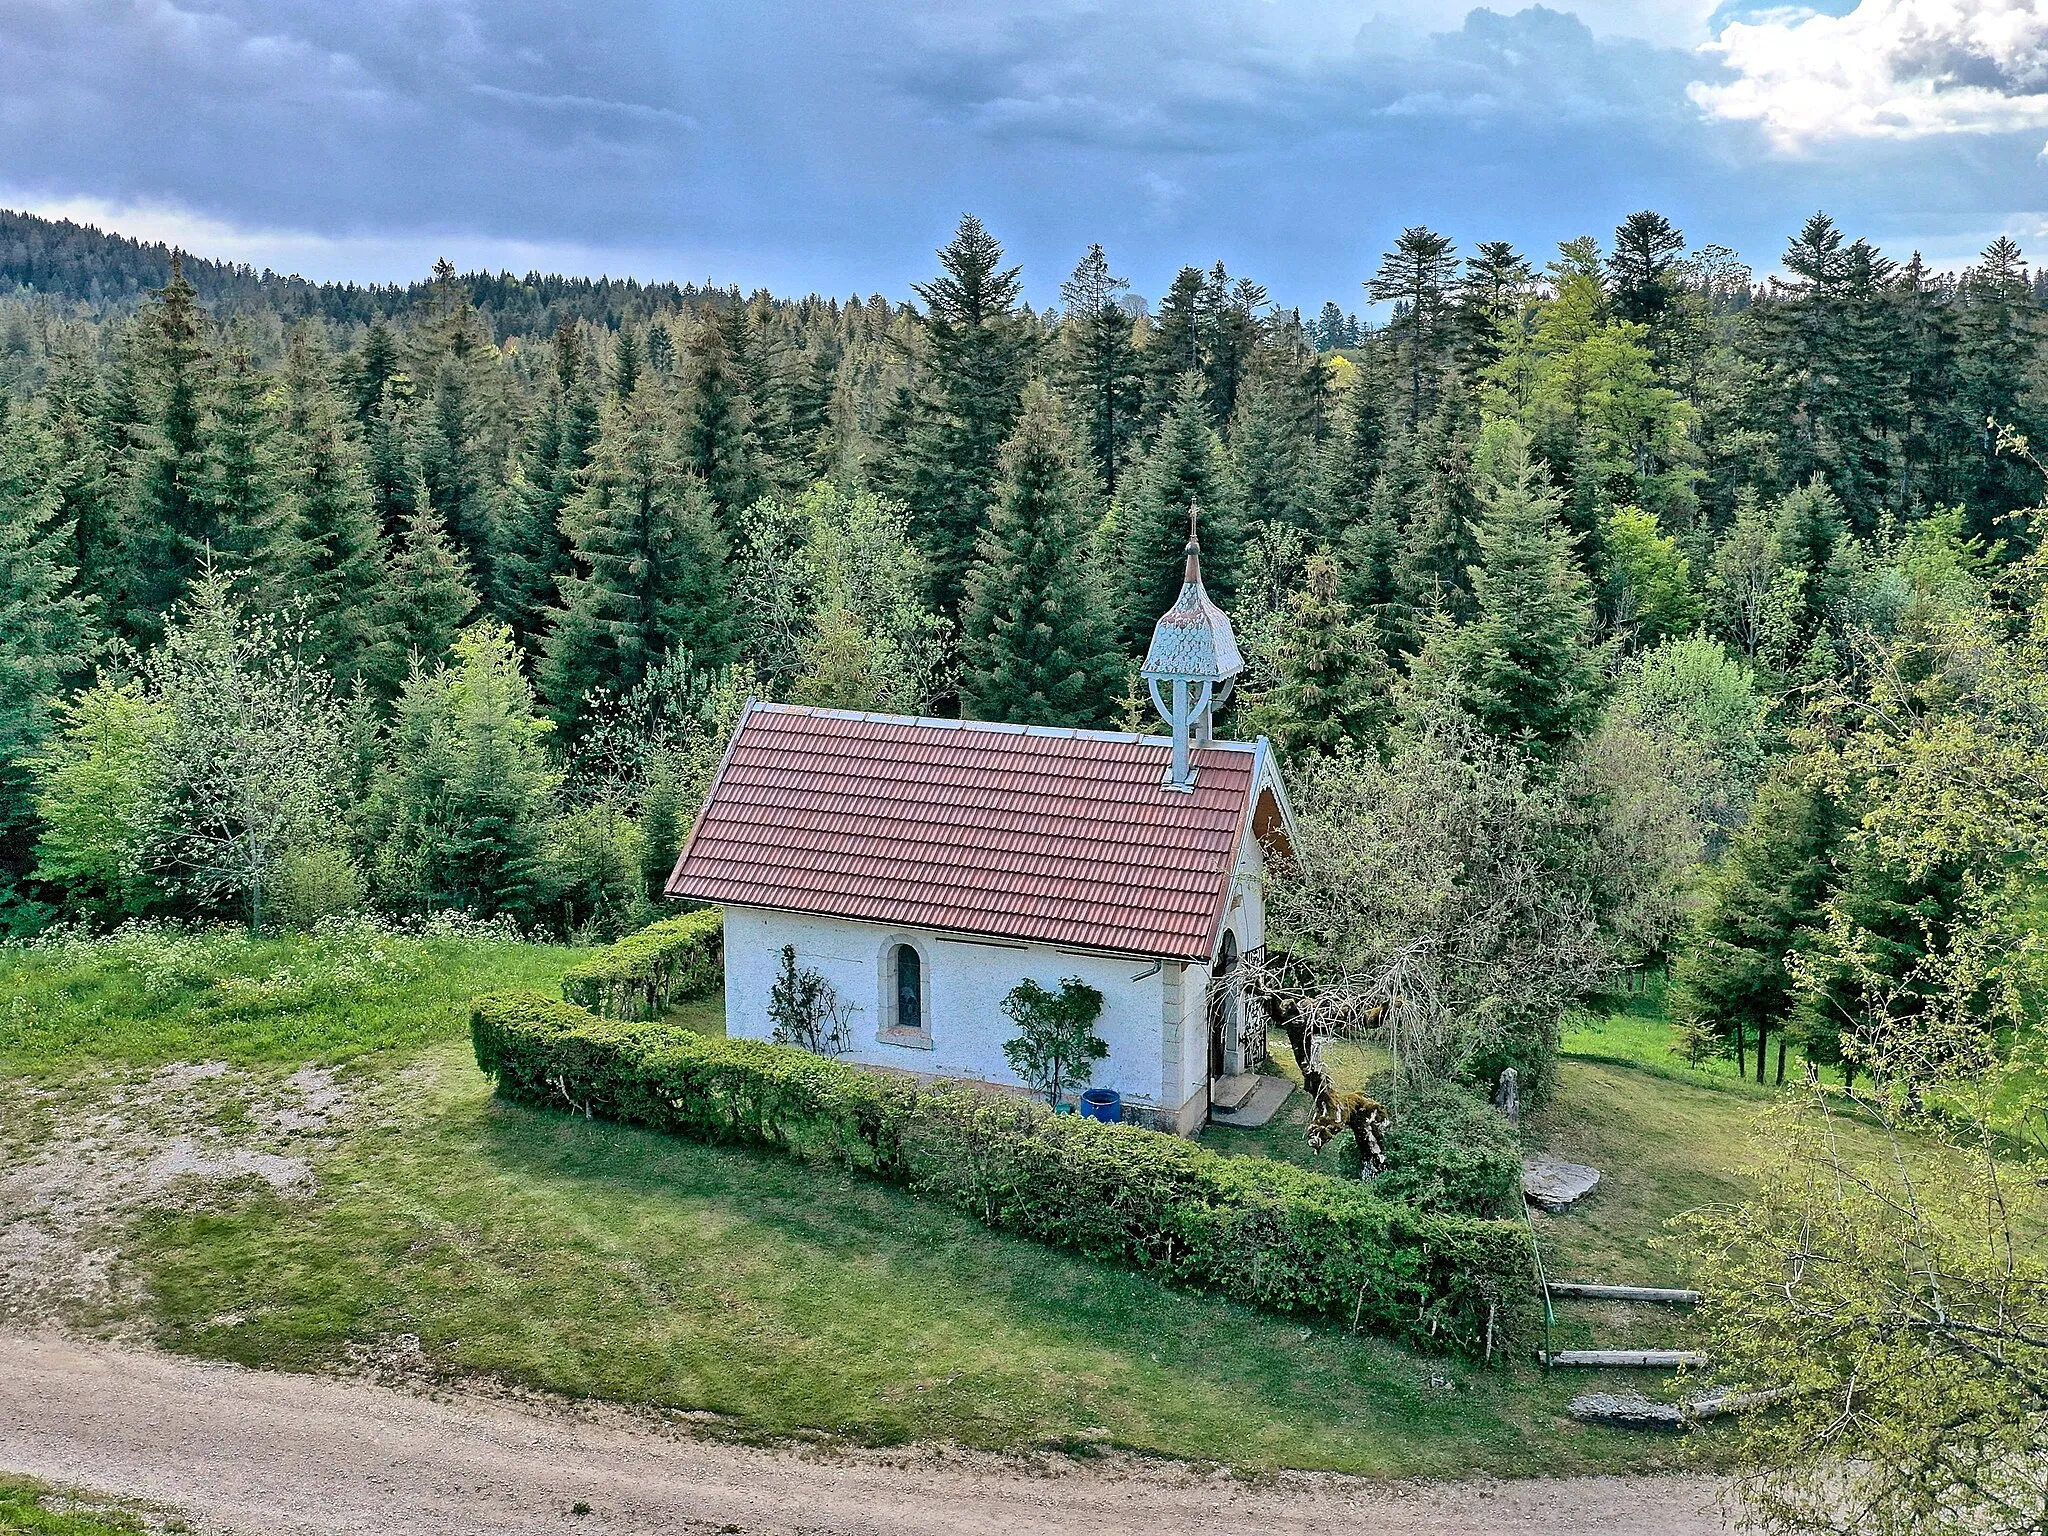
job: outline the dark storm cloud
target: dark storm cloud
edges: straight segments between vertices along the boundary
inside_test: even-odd
[[[16,200],[178,208],[240,230],[296,231],[332,241],[326,261],[349,264],[375,241],[576,250],[611,269],[818,289],[903,292],[964,208],[980,212],[1026,264],[1033,297],[1045,299],[1086,242],[1101,238],[1144,290],[1157,294],[1180,263],[1225,258],[1292,302],[1358,301],[1357,282],[1403,224],[1433,222],[1465,242],[1502,235],[1538,249],[1650,203],[1767,263],[1786,230],[1811,207],[1919,208],[1966,229],[2007,211],[2036,146],[1979,142],[1961,159],[1905,146],[1779,164],[1750,125],[1709,122],[1685,92],[1724,71],[1691,49],[1596,33],[1575,15],[1540,7],[1456,18],[1419,0],[1391,15],[1319,0],[1079,0],[709,4],[639,1],[575,8],[526,0],[182,0],[0,0],[0,186]]]

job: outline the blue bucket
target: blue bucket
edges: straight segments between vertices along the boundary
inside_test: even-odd
[[[1120,1123],[1122,1118],[1120,1093],[1116,1090],[1105,1088],[1089,1088],[1080,1095],[1080,1111],[1083,1116],[1109,1124]]]

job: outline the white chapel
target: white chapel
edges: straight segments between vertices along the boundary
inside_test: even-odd
[[[717,904],[724,912],[728,1034],[769,1038],[769,996],[786,945],[830,983],[850,1013],[851,1061],[938,1077],[1015,1085],[1001,1048],[1012,1027],[1000,1004],[1025,977],[1053,990],[1069,975],[1095,986],[1106,1001],[1095,1031],[1110,1049],[1092,1084],[1118,1090],[1132,1119],[1187,1134],[1241,1095],[1263,1050],[1263,1021],[1246,1019],[1227,980],[1243,956],[1264,946],[1263,873],[1271,853],[1293,846],[1292,812],[1269,744],[1213,740],[1213,720],[1244,666],[1229,620],[1204,591],[1192,526],[1180,597],[1158,622],[1142,672],[1170,735],[1139,735],[750,703],[667,886],[669,896]]]

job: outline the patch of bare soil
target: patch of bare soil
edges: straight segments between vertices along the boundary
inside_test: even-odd
[[[431,1397],[363,1382],[243,1370],[106,1345],[0,1333],[0,1466],[51,1481],[111,1489],[179,1512],[204,1532],[365,1536],[432,1531],[441,1536],[526,1536],[530,1533],[747,1533],[751,1536],[1001,1536],[1026,1530],[1145,1530],[1213,1536],[1301,1536],[1369,1529],[1392,1536],[1711,1536],[1733,1529],[1714,1509],[1715,1484],[1699,1478],[1606,1478],[1393,1485],[1314,1474],[1247,1480],[1200,1469],[1125,1459],[1005,1458],[925,1447],[897,1453],[764,1449],[697,1437],[688,1425],[600,1408],[585,1411],[457,1394]]]
[[[230,1196],[236,1189],[262,1187],[298,1198],[313,1190],[312,1157],[352,1109],[349,1094],[327,1069],[307,1067],[284,1079],[262,1080],[217,1062],[171,1064],[152,1073],[98,1076],[58,1088],[0,1084],[0,1315],[19,1321],[115,1313],[122,1298],[116,1261],[122,1228],[142,1209],[191,1208]]]

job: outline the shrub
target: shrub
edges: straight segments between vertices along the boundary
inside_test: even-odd
[[[1449,1081],[1412,1080],[1406,1083],[1377,1081],[1368,1088],[1387,1107],[1393,1122],[1384,1139],[1388,1165],[1372,1182],[1373,1191],[1387,1199],[1405,1202],[1432,1211],[1502,1218],[1515,1216],[1522,1198],[1521,1151],[1516,1131],[1499,1112],[1468,1089]]]
[[[1223,1157],[1166,1134],[1067,1116],[1021,1098],[871,1072],[767,1042],[708,1038],[679,1027],[608,1020],[533,992],[503,992],[476,998],[471,1021],[477,1060],[509,1098],[716,1142],[758,1145],[845,1166],[964,1210],[992,1228],[1027,1236],[1270,1310],[1321,1315],[1358,1327],[1457,1348],[1478,1348],[1529,1274],[1524,1235],[1516,1225],[1421,1210],[1390,1202],[1359,1185],[1264,1159]]]
[[[269,899],[270,910],[278,925],[308,932],[323,920],[360,911],[367,899],[367,884],[348,850],[329,844],[318,844],[289,853],[282,857],[273,876]]]
[[[561,985],[563,998],[609,1019],[642,1020],[658,1018],[673,1004],[706,995],[718,987],[723,977],[722,914],[713,908],[661,920],[615,943],[564,973]]]

